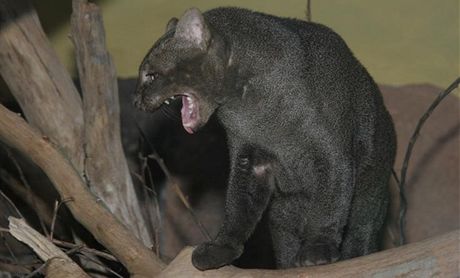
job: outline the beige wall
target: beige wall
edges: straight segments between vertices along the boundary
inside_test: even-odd
[[[328,25],[342,35],[352,50],[378,82],[387,84],[432,83],[445,88],[459,73],[459,0],[312,0],[313,20]],[[122,77],[136,76],[138,65],[151,44],[163,33],[164,27],[169,18],[174,16],[178,17],[188,7],[195,6],[203,10],[219,6],[238,6],[282,16],[301,18],[305,18],[306,0],[232,0],[220,1],[198,0],[108,0],[99,2],[102,7],[106,25],[108,45],[116,64],[118,73]],[[69,69],[73,69],[72,46],[67,36],[69,32],[68,23],[65,19],[62,24],[49,27],[53,44]],[[42,4],[41,11],[54,8]],[[53,11],[62,17],[65,11]],[[46,17],[52,16],[52,10]]]

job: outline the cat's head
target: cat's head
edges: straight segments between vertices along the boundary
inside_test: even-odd
[[[195,8],[191,8],[178,20],[174,18],[169,21],[165,35],[156,42],[144,59],[139,69],[138,85],[136,90],[134,103],[139,108],[146,111],[152,112],[174,101],[182,101],[181,117],[184,129],[192,134],[206,123],[222,101],[222,89],[225,71],[225,47],[222,42],[211,30],[200,11]]]

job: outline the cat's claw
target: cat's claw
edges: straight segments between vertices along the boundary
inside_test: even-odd
[[[338,261],[340,255],[338,249],[334,245],[330,244],[316,244],[314,245],[303,245],[300,249],[296,257],[296,261],[295,261],[294,265],[298,267],[303,266],[310,266],[326,264],[332,263]]]
[[[192,258],[192,263],[196,268],[200,270],[215,269],[231,263],[242,254],[243,250],[243,246],[235,248],[231,246],[225,245],[220,245],[212,242],[208,242],[200,245],[193,251]]]

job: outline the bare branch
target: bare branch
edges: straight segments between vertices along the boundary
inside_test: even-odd
[[[193,209],[182,191],[178,184],[178,181],[171,175],[162,158],[156,152],[156,151],[147,157],[154,159],[158,164],[166,176],[172,186],[174,191],[186,208],[192,217],[192,218],[197,225],[200,231],[205,238],[209,241],[211,240],[211,236],[207,230],[195,214]]]
[[[75,263],[73,264],[69,264],[64,258],[60,257],[55,257],[47,261],[46,268],[46,277],[49,278],[58,278],[63,277],[80,278],[87,277],[91,277],[82,271],[77,273],[76,268],[77,267],[81,270]]]
[[[434,110],[441,102],[443,99],[459,86],[460,82],[460,76],[445,90],[441,92],[433,102],[422,116],[418,122],[416,127],[410,139],[410,141],[407,147],[401,171],[399,186],[400,196],[400,214],[399,218],[400,232],[400,245],[405,244],[405,216],[407,209],[407,201],[405,195],[405,189],[406,177],[410,159],[412,151],[421,129],[426,121]]]
[[[71,249],[77,248],[82,254],[87,253],[92,254],[105,259],[113,261],[118,262],[117,258],[110,254],[105,252],[90,248],[89,248],[82,244],[76,244],[59,240],[57,239],[53,239],[52,242],[53,244],[66,248],[73,248]],[[0,232],[9,233],[10,233],[10,229],[0,227]]]
[[[48,235],[48,231],[46,225],[50,225],[51,221],[52,215],[48,207],[43,200],[34,194],[29,185],[25,185],[12,176],[6,171],[4,169],[0,169],[0,178],[11,191],[17,196],[21,198],[28,205],[33,209],[37,216],[39,220],[42,229],[45,234]]]
[[[72,248],[79,247],[80,252],[83,254],[87,253],[92,254],[105,259],[113,261],[118,262],[117,258],[110,254],[105,252],[90,248],[89,248],[84,245],[79,244],[79,245],[55,239],[53,239],[52,242],[57,245],[60,246],[68,248]]]
[[[84,271],[63,252],[45,237],[26,224],[24,220],[19,218],[9,217],[9,226],[10,234],[20,241],[31,247],[34,251],[42,260],[46,262],[53,259],[58,259],[60,263],[60,268],[65,269],[69,275],[65,275],[65,277],[89,277]]]
[[[97,260],[86,254],[78,254],[81,259],[89,261],[95,265],[96,265],[101,268],[105,271],[112,274],[117,277],[122,278],[124,278],[116,272],[111,269],[102,263],[98,260]]]
[[[309,22],[313,21],[312,20],[311,4],[311,0],[307,0],[307,4],[305,14],[306,12],[306,20]]]
[[[143,196],[145,199],[143,207],[146,216],[146,220],[149,225],[149,230],[153,235],[153,239],[155,254],[161,258],[160,249],[160,232],[162,228],[162,222],[160,209],[159,202],[159,198],[154,186],[153,181],[153,176],[150,168],[148,164],[148,158],[143,155],[140,151],[138,155],[141,173],[140,175],[136,173],[130,172],[133,177],[137,178],[141,185],[142,189]],[[146,177],[150,181],[150,187],[146,183]]]
[[[159,277],[185,277],[189,278],[208,277],[218,277],[222,278],[237,277],[250,277],[255,278],[262,277],[267,278],[274,277],[396,277],[404,277],[408,276],[415,277],[431,277],[435,276],[448,277],[453,277],[458,274],[459,256],[459,245],[460,229],[453,232],[423,241],[414,243],[365,256],[328,265],[280,270],[242,269],[231,266],[227,266],[216,270],[200,271],[193,267],[191,263],[191,255],[194,248],[186,248],[174,259],[162,273]]]
[[[74,201],[71,199],[67,199],[59,202],[57,201],[55,201],[55,203],[52,220],[51,223],[49,238],[51,240],[53,240],[56,221],[59,209],[61,206],[61,205],[66,203],[67,202]]]
[[[72,31],[72,39],[76,52],[76,58],[83,95],[83,101],[85,128],[85,171],[88,184],[93,192],[102,199],[109,209],[119,220],[127,225],[137,237],[143,241],[146,246],[152,246],[152,240],[146,226],[146,222],[143,218],[122,146],[121,141],[118,90],[115,69],[110,56],[106,49],[105,34],[101,13],[97,5],[83,1],[74,1],[71,23]]]
[[[21,107],[29,123],[60,146],[80,174],[83,169],[83,153],[82,149],[83,123],[83,115],[81,99],[69,75],[57,56],[47,39],[41,27],[37,14],[28,0],[1,0],[0,5],[0,73]]]
[[[22,118],[0,105],[0,139],[12,147],[26,155],[46,173],[63,199],[73,198],[72,202],[66,204],[76,219],[92,233],[94,237],[117,257],[132,275],[150,277],[163,268],[163,263],[128,230],[118,221],[114,217],[105,207],[100,204],[88,190],[81,177],[63,155],[52,146],[50,142],[28,126]]]
[[[0,191],[0,195],[3,199],[7,201],[7,202],[14,210],[19,217],[24,218],[20,211],[19,210],[16,206],[6,194],[1,190]]]

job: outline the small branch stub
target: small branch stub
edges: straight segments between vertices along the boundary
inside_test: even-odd
[[[31,227],[22,219],[11,217],[9,217],[9,232],[13,237],[29,246],[38,255],[40,259],[47,263],[47,277],[64,277],[77,278],[89,277],[84,271],[61,250],[45,237],[36,231]],[[65,274],[65,276],[58,276]],[[52,271],[49,274],[48,271]]]

